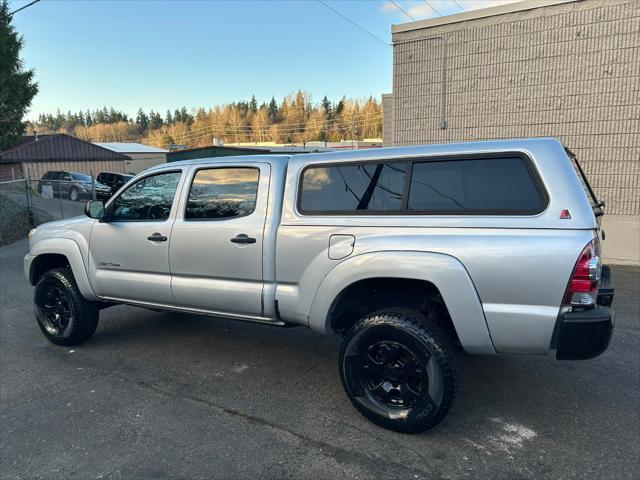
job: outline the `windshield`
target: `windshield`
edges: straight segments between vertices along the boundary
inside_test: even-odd
[[[70,173],[71,176],[73,180],[78,181],[91,183],[93,181],[92,180],[91,176],[77,173]]]

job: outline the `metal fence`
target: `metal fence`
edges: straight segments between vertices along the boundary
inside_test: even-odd
[[[0,245],[25,237],[30,228],[50,221],[83,215],[85,202],[96,197],[95,181],[81,183],[52,180],[40,180],[21,179],[9,181],[0,182]]]

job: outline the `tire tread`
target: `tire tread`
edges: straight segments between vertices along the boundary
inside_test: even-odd
[[[381,417],[367,409],[348,395],[351,402],[358,411],[368,419],[379,426],[404,433],[417,433],[431,429],[443,420],[450,409],[458,393],[458,381],[455,361],[451,353],[452,347],[448,337],[435,321],[422,313],[407,307],[397,307],[378,310],[367,315],[355,323],[347,332],[340,351],[340,378],[345,391],[349,392],[343,372],[343,360],[349,343],[349,339],[362,329],[380,325],[393,326],[406,330],[426,343],[437,360],[443,376],[445,385],[443,400],[435,413],[420,421],[399,421]]]
[[[92,336],[97,328],[99,315],[97,305],[93,302],[86,300],[82,295],[78,288],[71,270],[69,267],[51,269],[41,276],[36,285],[36,291],[41,283],[46,279],[53,278],[60,282],[69,294],[73,305],[74,322],[73,320],[71,335],[67,337],[61,337],[50,334],[38,321],[38,325],[47,339],[56,345],[67,346],[74,346],[82,344]]]

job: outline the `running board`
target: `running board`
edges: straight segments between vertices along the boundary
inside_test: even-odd
[[[173,311],[181,313],[197,314],[249,322],[256,323],[266,324],[274,326],[287,326],[288,324],[279,319],[257,316],[247,316],[225,313],[202,309],[197,309],[181,307],[171,305],[142,302],[106,297],[100,297],[101,300],[114,303],[112,304],[123,304],[151,309],[154,310]]]

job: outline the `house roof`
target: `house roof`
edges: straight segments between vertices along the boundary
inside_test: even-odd
[[[27,136],[21,138],[18,142],[8,149],[0,151],[0,163],[10,163],[56,161],[91,161],[114,160],[130,160],[127,156],[96,145],[92,143],[67,134],[51,134],[47,135]]]
[[[95,145],[117,152],[126,154],[129,153],[168,153],[168,150],[147,145],[139,143],[131,142],[94,142]]]

